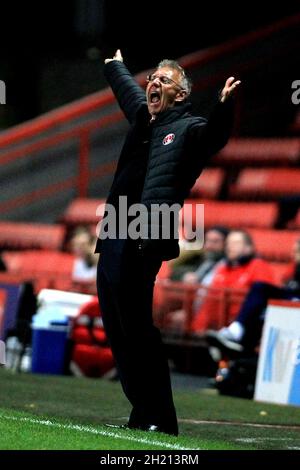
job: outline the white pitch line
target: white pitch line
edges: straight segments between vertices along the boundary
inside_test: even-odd
[[[299,439],[297,438],[283,438],[277,437],[279,438],[273,437],[257,437],[255,438],[239,438],[233,439],[237,442],[252,443],[266,441],[299,441]]]
[[[200,424],[198,425],[205,424],[221,425],[234,426],[251,427],[258,428],[268,428],[285,430],[296,430],[300,432],[300,426],[294,425],[267,424],[259,423],[245,423],[233,421],[202,420],[184,419],[179,419],[179,422],[183,423],[192,424]]]
[[[16,417],[12,416],[0,415],[0,419],[3,418],[9,420],[23,422],[27,422],[31,424],[35,424],[58,428],[60,429],[76,431],[89,433],[97,435],[101,435],[107,437],[111,437],[115,438],[149,445],[165,447],[165,448],[177,450],[204,450],[200,448],[186,448],[174,443],[174,444],[141,438],[116,433],[98,429],[88,426],[82,425],[68,424],[64,424],[58,423],[48,420],[44,420],[26,417]]]
[[[269,428],[274,429],[272,428],[283,430],[295,430],[300,432],[300,425],[286,425],[274,424],[252,423],[245,423],[234,421],[209,420],[204,420],[186,419],[182,418],[177,420],[179,423],[194,424],[198,425],[207,424],[218,425],[237,426],[241,426],[259,428]],[[130,418],[127,416],[119,417],[114,419],[121,421],[127,420]]]

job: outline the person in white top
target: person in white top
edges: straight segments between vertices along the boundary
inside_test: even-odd
[[[95,238],[91,234],[87,228],[83,227],[78,227],[73,234],[72,238],[70,243],[72,252],[76,257],[73,268],[72,277],[73,281],[96,281],[96,268],[98,259],[98,255],[94,253],[95,243]]]

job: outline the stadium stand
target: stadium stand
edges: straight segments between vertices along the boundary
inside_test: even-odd
[[[17,252],[8,251],[3,254],[3,257],[10,272],[30,274],[28,275],[42,274],[56,276],[70,276],[73,268],[74,256],[68,253],[64,253],[55,251],[41,250],[29,250]]]
[[[30,280],[34,284],[36,294],[43,288],[52,288],[64,290],[75,290],[72,281],[72,273],[74,262],[74,256],[70,254],[57,251],[45,250],[28,250],[24,251],[9,251],[3,252],[3,258],[7,267],[7,272],[1,273],[0,281],[5,282],[12,282],[16,283],[23,282]]]
[[[227,145],[214,159],[214,164],[218,165],[227,166],[238,165],[242,167],[259,166],[269,166],[273,165],[290,166],[298,164],[300,159],[300,140],[296,138],[233,138]]]
[[[290,195],[300,195],[300,169],[284,168],[259,169],[247,168],[242,170],[238,176],[237,181],[230,186],[230,197],[235,198],[248,199],[252,200],[257,199],[272,199]]]
[[[276,284],[279,286],[281,286],[286,279],[286,275],[291,265],[291,263],[287,262],[272,262],[269,264],[271,264],[274,274]]]
[[[200,197],[205,198],[217,199],[221,191],[225,176],[225,172],[219,168],[206,168],[197,180],[195,184],[191,190],[190,195],[191,197],[200,198]]]
[[[69,205],[65,211],[62,217],[61,221],[68,226],[85,225],[96,225],[99,221],[104,212],[105,199],[97,199],[79,198],[75,198]]]
[[[277,218],[278,210],[277,204],[273,202],[263,203],[234,202],[228,201],[194,200],[190,199],[186,201],[185,208],[191,203],[191,210],[187,211],[186,208],[183,212],[183,218],[187,217],[187,221],[194,227],[197,220],[196,217],[195,204],[198,203],[204,204],[204,216],[205,228],[220,224],[233,228],[245,228],[249,227],[266,228],[272,228],[274,225]]]
[[[0,180],[3,184],[3,198],[0,203],[1,217],[13,220],[46,220],[49,224],[0,221],[0,249],[5,250],[2,255],[9,271],[0,274],[0,282],[18,283],[29,279],[33,281],[36,292],[44,287],[81,292],[95,293],[95,285],[82,282],[72,282],[73,255],[62,251],[67,232],[79,225],[96,226],[100,219],[115,167],[115,159],[124,135],[126,124],[110,91],[104,90],[3,133],[0,137],[0,158],[3,171]],[[296,137],[264,138],[253,137],[231,138],[227,146],[210,162],[212,166],[206,169],[193,187],[187,204],[203,203],[205,228],[221,224],[231,228],[246,228],[253,238],[259,254],[272,263],[277,284],[282,283],[294,241],[300,237],[300,210],[294,220],[288,223],[287,230],[275,230],[278,213],[278,199],[283,196],[300,195],[300,169],[296,168],[300,161],[300,139]],[[231,321],[229,314],[234,304],[237,309],[246,293],[236,289],[214,289],[195,286],[169,281],[170,267],[165,262],[157,280],[154,296],[155,322],[168,333],[168,313],[177,308],[182,308],[188,313],[183,336],[191,332],[194,300],[204,295],[214,301],[213,322],[217,329]],[[257,66],[257,50],[263,46],[273,60],[274,43],[278,37],[273,40],[264,35],[259,41],[242,41],[242,45],[220,47],[218,51],[206,51],[184,57],[179,62],[189,69],[195,84],[194,97],[202,106],[203,98],[214,94],[227,72],[231,74],[235,55],[242,47],[247,49],[247,56],[256,58],[239,65],[244,78],[256,83],[255,73],[262,73]],[[265,115],[256,116],[251,94],[245,103],[242,116],[245,122],[265,121]],[[284,46],[288,50],[295,46],[292,30],[286,30]],[[183,212],[191,227],[196,226],[195,210]],[[294,134],[300,130],[300,113],[291,128]],[[13,188],[4,184],[8,171],[15,183]],[[136,77],[140,84],[144,86],[146,71]],[[253,113],[252,120],[246,118],[249,107]],[[24,179],[32,183],[24,188]]]
[[[57,250],[62,247],[65,235],[65,228],[63,225],[55,224],[50,225],[34,223],[2,222],[1,220],[0,225],[0,246],[2,250],[7,248],[14,249],[32,249],[36,248],[40,249]]]
[[[263,257],[269,260],[274,261],[282,262],[286,261],[290,261],[292,249],[294,242],[300,238],[300,233],[298,232],[286,230],[257,229],[249,229],[249,232],[253,238],[256,247],[259,254]]]

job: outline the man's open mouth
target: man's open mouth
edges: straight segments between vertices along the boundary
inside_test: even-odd
[[[160,99],[160,93],[157,91],[151,91],[149,97],[150,103],[155,104],[159,103]]]

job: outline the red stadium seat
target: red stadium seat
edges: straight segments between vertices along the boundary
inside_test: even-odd
[[[72,254],[53,251],[39,250],[30,250],[22,252],[7,252],[3,253],[3,258],[8,268],[8,272],[20,273],[41,274],[57,276],[63,275],[71,277],[74,263],[74,257]]]
[[[79,280],[75,281],[72,279],[72,275],[74,263],[74,255],[66,253],[42,250],[30,250],[22,252],[18,251],[16,252],[8,251],[3,253],[3,258],[7,268],[6,272],[1,273],[3,282],[9,282],[15,279],[19,282],[29,280],[34,282],[36,292],[43,288],[47,288],[72,291],[91,294],[96,294],[96,283],[93,281],[83,281]]]
[[[255,169],[245,169],[241,171],[236,182],[230,187],[230,196],[234,198],[267,199],[278,198],[278,197],[290,195],[300,195],[300,169],[287,168]]]
[[[184,221],[187,217],[187,224],[192,223],[193,228],[195,228],[196,220],[196,211],[187,211],[187,204],[195,205],[197,203],[204,204],[204,214],[205,228],[208,228],[214,225],[225,225],[229,227],[236,228],[258,227],[259,228],[269,228],[273,227],[276,220],[278,211],[277,204],[272,202],[266,203],[254,203],[232,202],[225,202],[205,200],[195,200],[189,199],[186,202],[183,212]]]
[[[73,200],[66,210],[62,218],[63,222],[68,225],[93,225],[98,223],[101,218],[103,214],[104,209],[105,199],[92,199],[78,198]]]
[[[190,192],[190,196],[197,198],[201,197],[205,198],[209,198],[216,199],[220,193],[222,185],[224,180],[225,174],[224,170],[217,168],[209,168],[204,170],[200,177],[197,180]]]
[[[241,138],[239,139],[231,139],[221,152],[215,157],[214,162],[219,165],[239,165],[243,166],[278,165],[283,165],[287,166],[298,163],[300,158],[300,140],[296,138],[273,139],[251,138]]]
[[[72,287],[72,275],[74,260],[74,256],[70,254],[52,251],[36,250],[29,250],[22,252],[12,252],[8,251],[3,253],[3,258],[7,267],[8,271],[3,273],[3,281],[6,277],[7,282],[14,278],[20,281],[30,280],[34,283],[36,292],[43,288],[50,288],[64,290],[74,290]]]
[[[280,286],[282,285],[285,280],[287,271],[290,266],[290,263],[286,263],[273,262],[269,263],[271,264],[274,274],[276,283],[277,284]]]
[[[265,258],[270,260],[279,261],[288,261],[291,259],[293,246],[296,240],[300,239],[300,233],[286,230],[271,230],[249,229],[249,232],[253,238],[258,253]]]
[[[73,289],[71,279],[67,279],[63,277],[57,276],[53,277],[52,275],[37,273],[33,274],[28,272],[0,272],[0,282],[12,284],[19,284],[25,282],[32,282],[34,286],[34,290],[37,295],[42,289],[55,289],[69,291],[78,291],[78,289]]]
[[[42,249],[57,250],[61,248],[65,237],[65,228],[61,225],[56,224],[50,225],[35,223],[0,222],[0,247],[3,249],[7,248],[16,249]]]

